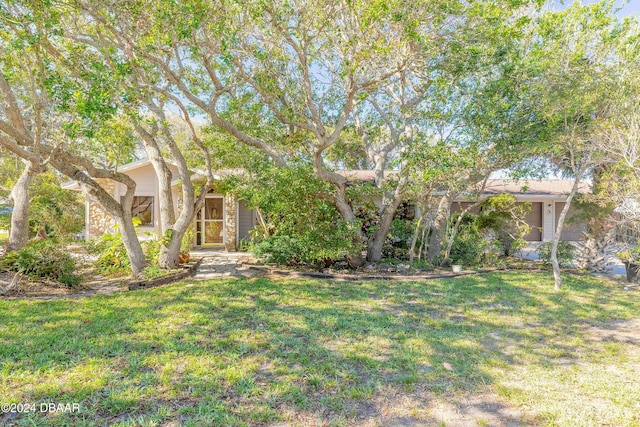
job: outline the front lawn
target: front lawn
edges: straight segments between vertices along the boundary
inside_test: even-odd
[[[638,335],[621,339],[603,333],[624,323],[613,323],[640,317],[637,289],[626,291],[619,285],[585,277],[566,277],[564,291],[554,294],[549,274],[498,273],[421,282],[382,282],[350,283],[309,280],[234,280],[182,283],[155,289],[73,300],[43,301],[0,301],[0,394],[3,404],[35,403],[38,412],[41,403],[80,404],[80,411],[62,413],[0,414],[0,425],[188,425],[474,425],[512,423],[543,425],[640,425],[640,352]]]

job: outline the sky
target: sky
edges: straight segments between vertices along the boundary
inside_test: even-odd
[[[640,0],[615,0],[615,6],[621,10],[618,12],[618,16],[623,17],[631,15],[640,15]],[[547,2],[547,6],[552,9],[563,9],[574,2],[571,0],[564,0],[564,7],[561,1],[557,0],[551,0]],[[587,4],[596,2],[596,0],[584,0],[582,2]]]

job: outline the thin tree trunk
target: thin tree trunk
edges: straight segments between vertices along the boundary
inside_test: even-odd
[[[33,167],[32,163],[28,161],[24,161],[26,167],[11,191],[10,198],[13,202],[13,210],[11,216],[11,224],[9,238],[7,247],[7,251],[16,251],[21,249],[27,244],[29,237],[29,187],[32,180]]]
[[[418,261],[422,260],[423,251],[425,247],[426,238],[427,232],[427,227],[423,225],[420,247],[418,251]]]
[[[415,227],[414,232],[412,239],[410,251],[410,257],[409,264],[412,268],[413,264],[415,255],[415,247],[417,242],[418,236],[420,229],[420,227],[423,221],[424,215],[424,213],[421,213],[420,217],[419,217]]]
[[[572,200],[577,192],[580,181],[586,169],[582,167],[576,175],[571,191],[567,198],[563,209],[559,217],[552,243],[551,253],[550,257],[553,270],[554,280],[554,290],[559,291],[562,285],[562,279],[560,273],[560,266],[557,257],[557,251],[565,219],[569,210]]]

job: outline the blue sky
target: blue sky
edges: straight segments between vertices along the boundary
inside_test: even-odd
[[[615,3],[616,7],[621,9],[617,14],[622,17],[632,15],[640,15],[640,0],[616,0]],[[557,0],[550,0],[547,4],[550,8],[555,9],[561,9],[574,2],[571,0],[564,0],[564,7],[561,1]],[[592,3],[596,2],[596,0],[583,0],[583,3]]]

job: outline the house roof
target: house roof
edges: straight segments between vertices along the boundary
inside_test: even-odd
[[[574,181],[570,179],[519,180],[509,179],[489,179],[483,192],[484,195],[493,195],[507,193],[516,195],[525,195],[529,197],[541,197],[564,196],[568,195],[571,191]],[[352,181],[373,181],[375,178],[375,171],[371,170],[338,170],[337,173]],[[591,192],[591,183],[584,181],[579,184],[578,193],[583,194]],[[393,178],[400,171],[388,170],[384,172],[385,178]],[[479,188],[481,183],[475,188]]]
[[[524,180],[502,179],[490,179],[487,183],[483,192],[484,196],[505,193],[530,197],[544,197],[565,196],[569,194],[574,180],[568,179]],[[375,170],[338,170],[335,172],[352,181],[373,181],[375,177]],[[117,171],[126,173],[151,164],[150,160],[143,159],[120,166]],[[226,169],[218,171],[214,176],[215,180],[221,178],[242,173],[243,169]],[[591,183],[582,181],[579,185],[578,193],[585,194],[591,192]],[[75,181],[68,181],[62,184],[62,189],[80,190],[79,184]],[[394,178],[400,171],[392,170],[387,170],[383,172],[385,178]],[[206,178],[206,174],[201,171],[195,171],[191,178],[195,180]],[[175,178],[171,185],[176,185],[179,180]]]
[[[117,167],[118,172],[126,173],[150,165],[151,161],[148,159],[142,159]],[[61,185],[62,189],[75,190],[80,190],[80,187],[77,181],[73,180],[69,180]],[[236,169],[220,170],[217,174],[214,174],[214,179],[220,179],[238,172]],[[201,171],[193,171],[192,179],[206,179],[206,173]],[[179,178],[174,178],[171,185],[174,186],[179,183]],[[177,166],[174,163],[168,162],[169,165]]]
[[[522,180],[498,179],[493,179],[488,181],[483,193],[488,195],[508,193],[509,194],[519,194],[531,196],[567,196],[571,191],[574,181],[573,179]],[[578,193],[585,194],[591,192],[591,183],[584,181],[579,183]]]

